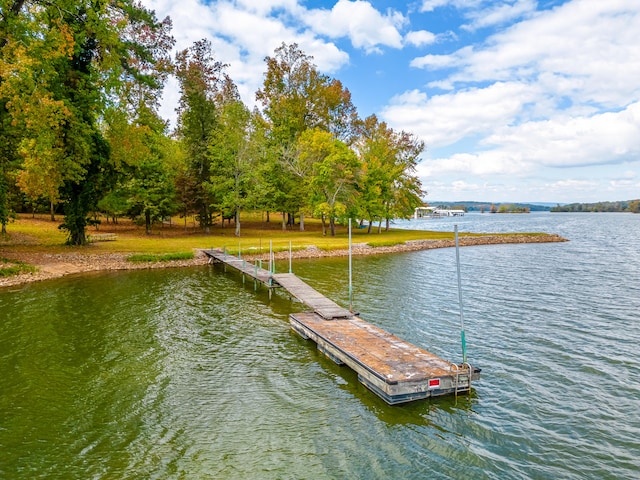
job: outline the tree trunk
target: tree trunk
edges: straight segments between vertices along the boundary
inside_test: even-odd
[[[304,230],[304,213],[301,212],[300,215],[300,231],[303,232]]]
[[[53,201],[51,201],[50,204],[50,218],[52,222],[55,222],[55,206]]]
[[[329,221],[330,225],[331,236],[334,237],[335,237],[335,218],[332,216]]]
[[[368,224],[368,228],[367,233],[370,234],[372,229],[373,219],[369,219]]]
[[[286,219],[286,213],[284,212],[282,212],[282,231],[286,231],[286,222],[285,217]]]
[[[236,237],[240,237],[241,232],[240,221],[240,212],[238,208],[236,208],[235,217],[235,235]]]
[[[145,213],[145,230],[147,235],[150,235],[151,231],[151,215],[149,211],[147,210]]]
[[[323,236],[326,236],[326,229],[325,216],[323,213],[321,217],[322,228],[322,232]]]
[[[0,233],[3,234],[7,234],[6,223],[2,223]]]

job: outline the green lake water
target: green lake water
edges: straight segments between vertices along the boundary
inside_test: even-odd
[[[477,214],[456,219],[461,231],[550,231],[572,239],[566,243],[471,247],[461,249],[465,321],[469,361],[484,370],[471,395],[435,399],[391,407],[367,390],[347,367],[339,367],[290,330],[287,316],[304,308],[280,293],[270,299],[266,290],[219,266],[82,275],[0,291],[0,479],[380,479],[384,478],[525,479],[635,479],[640,469],[640,383],[640,260],[637,247],[640,225],[639,215],[540,214],[501,217]],[[354,258],[354,303],[363,318],[446,359],[460,361],[459,308],[453,248],[387,256]],[[293,272],[341,305],[348,305],[347,259],[294,260]],[[400,222],[403,228],[453,229],[452,221]]]

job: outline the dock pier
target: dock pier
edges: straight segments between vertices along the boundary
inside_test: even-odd
[[[216,249],[202,251],[209,257],[209,263],[222,263],[233,268],[271,288],[283,288],[298,300],[309,307],[311,311],[289,315],[292,329],[302,337],[314,341],[321,352],[338,364],[346,365],[356,372],[361,383],[379,396],[387,403],[393,405],[436,396],[469,392],[473,381],[479,380],[481,370],[466,363],[457,364],[443,359],[423,349],[401,339],[363,320],[353,313],[345,309],[315,290],[292,273],[276,274]]]

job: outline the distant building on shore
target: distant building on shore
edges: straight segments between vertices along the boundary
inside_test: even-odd
[[[456,216],[464,216],[465,211],[461,209],[446,209],[435,207],[426,206],[428,207],[419,207],[415,208],[414,213],[414,219],[423,218],[436,218]]]

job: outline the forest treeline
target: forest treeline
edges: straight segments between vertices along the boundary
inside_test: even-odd
[[[160,20],[134,0],[108,1],[86,0],[1,0],[0,9],[0,222],[4,234],[14,213],[47,206],[53,219],[58,207],[64,211],[63,227],[71,244],[85,244],[86,230],[98,213],[114,219],[127,215],[150,229],[153,223],[170,215],[195,216],[204,232],[222,218],[236,218],[236,235],[240,235],[240,212],[247,209],[281,213],[304,229],[304,215],[317,216],[332,235],[336,219],[355,218],[381,222],[411,215],[424,193],[414,170],[425,145],[411,133],[392,129],[374,115],[360,119],[348,90],[340,81],[319,72],[312,59],[295,44],[283,44],[265,59],[264,83],[256,93],[256,108],[250,110],[242,101],[225,64],[216,59],[212,44],[204,39],[174,55],[171,18]],[[176,126],[172,131],[158,113],[163,87],[172,75],[181,87]]]
[[[640,213],[640,199],[635,200],[621,201],[606,201],[594,203],[575,203],[564,205],[559,205],[551,209],[552,212],[625,212]]]

